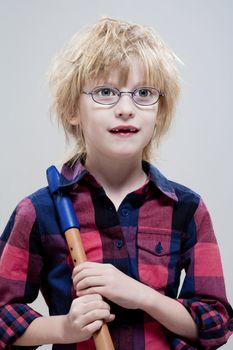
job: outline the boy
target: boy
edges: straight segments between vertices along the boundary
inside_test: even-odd
[[[227,341],[232,329],[232,310],[226,298],[219,252],[208,211],[199,195],[179,184],[169,181],[150,162],[154,146],[169,128],[179,92],[179,80],[176,68],[176,57],[151,29],[108,18],[103,19],[73,38],[70,44],[54,62],[50,80],[54,92],[53,107],[67,134],[75,139],[75,152],[62,169],[60,190],[70,194],[81,226],[81,234],[88,261],[73,269],[64,237],[61,233],[53,203],[47,188],[38,191],[22,201],[15,210],[1,238],[0,286],[1,350],[11,344],[34,348],[42,344],[56,344],[53,349],[93,349],[92,334],[108,321],[115,348],[120,350],[212,349],[216,349]],[[40,288],[50,310],[50,317],[43,317],[26,304],[36,299]],[[177,296],[182,269],[186,274],[181,290]]]

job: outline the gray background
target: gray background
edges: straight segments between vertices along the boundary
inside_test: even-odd
[[[0,87],[1,109],[0,148],[1,163],[0,212],[1,217],[0,228],[3,229],[11,212],[20,199],[40,187],[46,185],[45,169],[53,163],[57,164],[64,155],[65,145],[63,134],[49,118],[49,96],[45,78],[45,74],[51,58],[67,41],[71,36],[83,26],[95,22],[102,14],[117,17],[155,27],[168,44],[185,63],[181,68],[183,90],[173,127],[160,148],[157,157],[157,166],[170,178],[192,188],[202,195],[211,213],[222,256],[228,297],[233,303],[232,262],[232,200],[233,196],[232,137],[232,91],[233,71],[232,66],[233,2],[226,0],[173,0],[149,0],[145,1],[131,0],[104,1],[42,0],[38,1],[24,0],[0,0]],[[40,312],[48,313],[41,297],[35,302],[35,306]],[[233,348],[233,336],[223,348],[229,350]],[[44,346],[40,349],[50,349],[50,346]]]

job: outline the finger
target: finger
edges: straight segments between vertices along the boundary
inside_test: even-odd
[[[105,309],[110,310],[110,306],[107,302],[103,300],[102,296],[98,294],[88,294],[79,297],[73,300],[72,304],[73,306],[73,310],[76,310],[81,308],[83,314],[84,314],[92,310],[99,309]]]
[[[110,311],[106,309],[94,309],[96,310],[91,310],[91,311],[82,316],[82,328],[93,322],[97,321],[98,320],[102,320],[109,319],[110,315]]]
[[[77,290],[76,293],[77,297],[80,298],[80,297],[89,295],[94,294],[99,294],[104,297],[107,297],[104,295],[104,291],[103,287],[92,287],[85,289],[81,290]]]
[[[74,267],[73,272],[78,273],[84,269],[99,268],[97,267],[103,266],[103,264],[94,262],[90,262],[84,261],[86,262],[83,262]]]
[[[85,278],[76,284],[75,285],[75,289],[79,291],[82,290],[93,287],[100,287],[105,285],[105,278],[102,276],[96,276],[98,277],[93,276],[91,277]]]
[[[75,300],[80,300],[81,302],[85,304],[86,303],[88,303],[94,301],[99,301],[103,300],[103,299],[101,295],[97,293],[93,293],[91,294],[85,295]]]
[[[104,322],[102,321],[104,320],[97,320],[89,324],[84,327],[83,326],[83,331],[88,333],[91,334],[95,333],[95,332],[101,328]]]
[[[115,319],[115,315],[114,314],[110,314],[109,317],[110,318],[105,318],[105,322],[108,322],[106,323],[111,322]]]
[[[83,296],[80,297],[73,300],[75,301],[72,302],[77,303],[81,303],[79,302],[86,304],[84,303],[88,303],[94,301],[102,301],[103,299],[101,295],[96,293],[91,293],[93,294],[90,294]]]
[[[102,300],[97,300],[99,301],[92,301],[88,303],[85,304],[83,310],[83,314],[87,314],[92,311],[105,310],[110,311],[110,307],[109,304],[108,304]]]
[[[98,264],[96,268],[96,266],[85,268],[86,267],[78,268],[74,268],[72,274],[72,278],[74,283],[77,283],[83,279],[83,278],[91,276],[100,276],[106,273],[106,269],[103,264]]]
[[[104,272],[99,269],[93,268],[89,269],[91,268],[87,269],[83,269],[80,271],[74,270],[72,274],[73,283],[74,285],[80,282],[82,279],[93,276],[101,276],[103,273]]]

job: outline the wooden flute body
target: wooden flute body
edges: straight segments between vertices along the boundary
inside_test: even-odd
[[[49,188],[58,216],[60,223],[61,229],[64,234],[66,238],[67,243],[73,262],[74,266],[75,266],[87,260],[86,257],[81,238],[79,229],[80,227],[73,205],[69,196],[61,189],[62,185],[60,182],[60,174],[55,166],[52,166],[47,169],[47,177]],[[114,350],[114,346],[106,323],[103,324],[103,325],[93,336],[95,344],[96,350]]]
[[[67,243],[74,266],[76,266],[81,263],[87,261],[86,256],[81,239],[79,230],[76,228],[69,228],[65,233],[65,235]],[[105,322],[103,325],[93,336],[95,344],[96,350],[114,350],[114,348],[112,340],[107,326]]]

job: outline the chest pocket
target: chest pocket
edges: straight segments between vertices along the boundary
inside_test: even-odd
[[[181,233],[177,231],[173,231],[165,229],[141,227],[139,227],[137,237],[138,263],[138,267],[139,277],[142,282],[149,285],[154,288],[161,291],[167,286],[168,280],[168,274],[170,283],[175,277],[175,268],[179,260],[179,255],[181,244]]]

